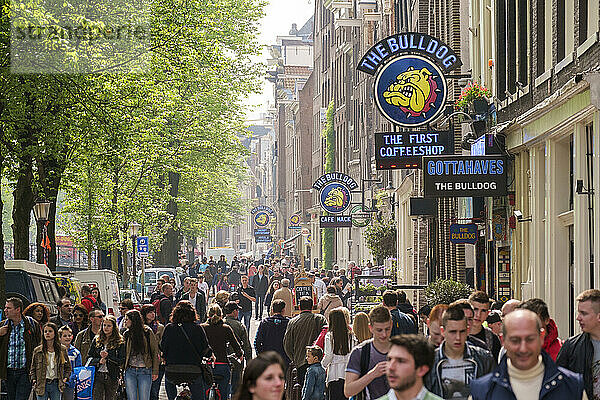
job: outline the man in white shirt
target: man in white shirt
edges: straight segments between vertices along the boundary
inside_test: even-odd
[[[311,277],[313,277],[314,281],[313,283],[314,285],[317,297],[317,300],[321,300],[320,299],[326,292],[326,286],[325,284],[318,274],[312,274],[311,272]]]
[[[207,283],[205,282],[204,275],[202,274],[198,274],[197,278],[198,284],[198,289],[204,292],[205,298],[208,302],[208,297],[209,287]]]

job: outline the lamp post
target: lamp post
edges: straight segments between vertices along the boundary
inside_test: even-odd
[[[132,222],[129,226],[129,234],[132,240],[132,279],[134,283],[136,280],[137,273],[136,272],[136,239],[140,229],[141,225],[135,222]],[[135,291],[135,286],[134,289]]]
[[[43,199],[38,199],[33,207],[34,215],[36,219],[37,223],[42,224],[42,240],[41,244],[43,257],[43,261],[47,266],[47,245],[46,247],[47,230],[46,223],[47,223],[50,210],[51,203]]]

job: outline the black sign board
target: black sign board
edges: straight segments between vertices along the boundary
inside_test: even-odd
[[[416,198],[410,198],[410,205],[409,216],[437,216],[437,207],[438,203],[436,198],[420,198],[414,197]]]
[[[271,235],[255,235],[255,242],[258,243],[270,243],[273,241]]]
[[[348,215],[330,215],[326,216],[320,216],[320,228],[331,228],[348,227],[352,227],[352,216]]]
[[[503,196],[507,194],[507,171],[506,158],[502,156],[437,156],[433,157],[423,157],[424,187],[424,197],[492,197]]]
[[[400,54],[413,54],[422,55],[436,62],[443,70],[446,73],[462,65],[460,58],[447,44],[438,39],[423,33],[411,32],[405,32],[392,35],[380,41],[367,51],[359,63],[357,69],[370,75],[375,75],[380,66],[386,63]]]
[[[295,300],[296,300],[295,304],[299,306],[300,298],[306,296],[307,296],[313,299],[313,287],[311,286],[295,286],[294,290],[295,292]]]
[[[268,228],[255,228],[254,231],[254,235],[269,235],[271,234],[271,230]]]
[[[454,154],[454,134],[449,131],[412,131],[410,132],[384,132],[375,134],[375,154],[377,169],[392,169],[421,168],[422,156],[446,155],[450,155]]]

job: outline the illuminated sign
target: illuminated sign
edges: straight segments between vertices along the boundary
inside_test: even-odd
[[[451,224],[449,229],[450,237],[450,242],[457,244],[462,243],[472,244],[476,244],[478,239],[478,229],[476,224]]]
[[[375,154],[377,169],[421,168],[422,156],[443,155],[449,155],[454,154],[454,136],[452,132],[446,131],[426,131],[418,132],[388,132],[375,134]]]
[[[336,172],[323,175],[314,182],[313,188],[320,191],[319,199],[322,208],[329,213],[336,214],[342,213],[344,211],[349,207],[351,200],[351,191],[357,188],[358,185],[354,179],[345,174]]]
[[[433,157],[423,157],[424,189],[424,197],[492,197],[503,196],[507,194],[507,167],[506,158],[501,156],[437,156]]]

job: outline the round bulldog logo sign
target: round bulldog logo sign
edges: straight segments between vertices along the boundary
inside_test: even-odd
[[[268,213],[264,211],[258,211],[254,216],[254,220],[256,225],[260,227],[264,227],[268,225],[270,221],[270,217]]]
[[[447,90],[445,77],[438,66],[424,57],[410,54],[399,56],[382,67],[377,76],[374,87],[376,103],[379,109],[387,119],[396,124],[405,127],[414,127],[426,124],[434,120],[443,110],[446,100]]]
[[[320,193],[320,202],[323,209],[330,213],[336,214],[345,211],[350,204],[351,199],[348,187],[342,183],[338,182],[331,182],[323,187]]]

